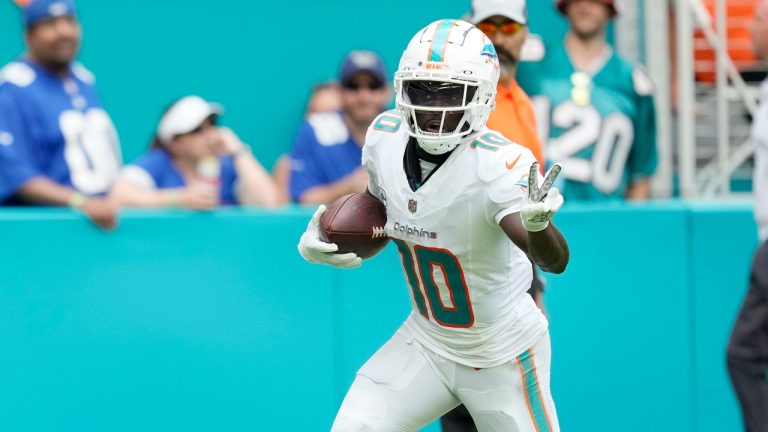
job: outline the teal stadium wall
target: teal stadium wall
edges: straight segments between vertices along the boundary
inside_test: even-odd
[[[280,154],[289,151],[296,129],[302,118],[311,87],[317,82],[336,78],[341,60],[350,49],[369,48],[381,54],[392,74],[401,54],[414,32],[434,20],[446,17],[460,17],[469,10],[469,0],[391,0],[384,2],[341,0],[296,0],[291,2],[231,0],[77,0],[84,31],[84,41],[80,61],[95,73],[101,96],[118,129],[126,162],[132,161],[146,150],[161,112],[174,98],[193,93],[224,104],[226,112],[222,120],[251,144],[257,157],[269,168]],[[20,10],[9,0],[0,0],[0,65],[18,57],[23,50]],[[566,25],[548,1],[530,2],[532,29],[546,28],[545,38],[560,38]]]
[[[0,212],[0,429],[4,431],[76,431],[261,430],[326,431],[357,368],[389,337],[408,314],[410,297],[394,246],[356,270],[344,271],[304,263],[295,248],[312,209],[290,208],[272,212],[229,210],[200,214],[180,212],[125,212],[117,232],[101,233],[80,216],[66,210],[12,209]],[[553,346],[553,389],[563,430],[575,432],[739,431],[738,409],[725,371],[724,348],[734,316],[747,285],[749,262],[757,242],[749,205],[686,204],[672,202],[646,206],[566,206],[556,219],[571,244],[572,262],[564,275],[550,276],[546,299],[550,315]]]

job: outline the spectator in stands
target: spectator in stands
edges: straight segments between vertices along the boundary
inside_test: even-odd
[[[754,258],[751,271],[750,286],[739,313],[730,338],[727,351],[727,364],[731,380],[740,401],[745,428],[749,432],[768,431],[768,425],[768,79],[762,85],[760,105],[753,122],[752,137],[755,147],[755,165],[753,187],[755,195],[755,215],[759,230],[759,238],[762,243]],[[758,56],[768,65],[768,0],[759,0],[756,5],[755,13],[751,28],[754,49]]]
[[[113,205],[103,198],[117,175],[121,162],[121,154],[117,134],[111,119],[102,106],[94,86],[94,76],[75,60],[81,41],[81,30],[73,0],[31,0],[23,9],[27,51],[23,56],[5,66],[0,73],[0,205],[67,205],[84,213],[92,222],[105,229],[113,228],[117,222],[116,210]]]
[[[341,88],[337,82],[333,81],[327,81],[316,85],[312,90],[306,109],[306,117],[315,114],[334,112],[342,109]],[[280,193],[280,203],[285,204],[291,202],[290,187],[290,173],[291,169],[290,156],[286,154],[281,156],[274,165],[272,175]]]
[[[324,113],[338,111],[343,108],[342,101],[341,87],[336,81],[327,81],[318,84],[313,88],[312,93],[308,102],[306,115],[308,116],[315,113]]]
[[[216,126],[221,109],[218,105],[212,104],[197,96],[186,96],[173,103],[164,113],[156,129],[156,136],[149,152],[123,169],[109,197],[120,206],[141,207],[179,207],[202,210],[215,208],[220,205],[254,205],[272,207],[278,204],[278,191],[270,176],[255,158],[250,149],[228,128]]]
[[[628,62],[615,53],[606,40],[606,30],[610,21],[619,11],[615,0],[557,0],[557,9],[568,18],[570,27],[562,44],[542,47],[536,58],[519,66],[518,79],[521,85],[533,99],[537,110],[537,119],[545,144],[545,157],[551,161],[563,162],[564,183],[562,187],[564,196],[571,200],[646,200],[650,194],[650,179],[657,165],[655,112],[651,81],[643,69]]]
[[[302,203],[328,203],[345,194],[365,191],[369,177],[361,165],[362,148],[367,130],[371,123],[384,109],[391,96],[391,90],[387,83],[387,73],[379,56],[373,52],[359,50],[350,52],[343,62],[340,75],[342,111],[320,114],[311,114],[298,130],[291,155],[291,170],[290,189],[292,200]]]

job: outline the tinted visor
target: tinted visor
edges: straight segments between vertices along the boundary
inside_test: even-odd
[[[462,107],[467,105],[473,98],[477,90],[477,86],[454,83],[450,82],[432,81],[406,81],[402,84],[403,92],[409,102],[414,106],[435,107]]]

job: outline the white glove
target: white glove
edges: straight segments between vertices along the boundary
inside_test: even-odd
[[[310,221],[305,232],[301,237],[298,247],[300,255],[307,261],[311,263],[325,264],[341,268],[355,268],[361,265],[362,259],[354,253],[348,253],[340,254],[334,252],[338,251],[338,246],[334,243],[326,243],[319,239],[319,221],[327,207],[321,204],[316,211]]]
[[[561,164],[557,163],[551,168],[545,177],[543,183],[539,186],[538,177],[538,163],[534,162],[530,168],[528,194],[528,202],[523,205],[520,213],[523,225],[526,230],[530,232],[538,232],[546,229],[550,222],[551,217],[559,210],[564,201],[562,196],[557,188],[552,188],[552,185],[559,174],[561,170]]]

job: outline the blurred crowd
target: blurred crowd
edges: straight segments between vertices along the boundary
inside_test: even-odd
[[[0,206],[32,205],[69,206],[82,212],[101,228],[114,228],[120,207],[211,209],[224,205],[274,207],[290,203],[312,204],[327,203],[345,194],[364,191],[369,179],[360,164],[361,150],[369,124],[393,102],[392,80],[379,54],[366,50],[350,51],[340,66],[337,80],[319,83],[314,87],[292,145],[268,173],[236,132],[220,124],[224,107],[191,94],[172,102],[157,121],[154,138],[143,156],[124,165],[117,132],[94,87],[94,75],[76,60],[81,45],[82,31],[74,0],[17,0],[23,14],[25,52],[4,67],[0,81]],[[488,1],[473,5],[491,14],[479,19],[476,10],[464,17],[480,27],[492,41],[503,67],[495,111],[488,125],[531,150],[544,165],[554,160],[566,162],[565,184],[561,185],[570,199],[647,199],[647,180],[656,166],[652,86],[641,70],[618,57],[606,41],[606,28],[618,11],[611,1],[588,0],[562,1],[557,4],[572,26],[562,46],[549,47],[529,32],[524,1]],[[624,123],[601,126],[611,115],[627,117]],[[594,115],[584,115],[586,106],[597,107]],[[634,129],[622,128],[627,121]]]

